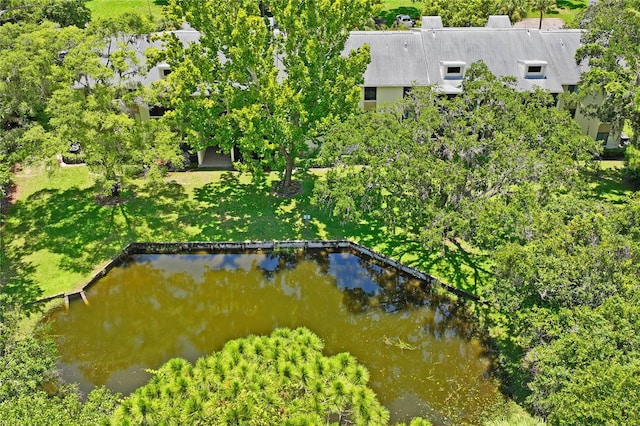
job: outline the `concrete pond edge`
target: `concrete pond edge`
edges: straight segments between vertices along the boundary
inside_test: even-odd
[[[139,254],[170,254],[202,252],[213,253],[227,251],[267,250],[272,251],[298,249],[332,249],[351,250],[385,265],[395,268],[412,277],[431,286],[439,286],[448,292],[461,298],[476,301],[480,300],[478,296],[445,283],[432,276],[404,264],[370,249],[360,244],[347,240],[288,240],[286,241],[217,242],[136,242],[128,244],[123,250],[108,262],[83,285],[77,289],[68,293],[60,293],[44,298],[39,299],[31,303],[44,303],[60,298],[64,299],[65,306],[68,310],[70,300],[81,298],[85,304],[90,304],[84,292],[94,285],[112,269],[121,264],[132,255]]]

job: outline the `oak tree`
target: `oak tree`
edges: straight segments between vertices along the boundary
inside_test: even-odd
[[[339,1],[335,0],[315,0],[302,2],[290,0],[275,0],[268,3],[272,21],[262,16],[259,2],[218,0],[199,1],[175,0],[170,3],[171,12],[186,21],[201,33],[199,43],[185,48],[178,41],[169,42],[167,60],[173,71],[169,76],[171,104],[178,123],[184,126],[190,143],[197,148],[216,145],[229,152],[235,145],[242,152],[245,167],[258,176],[266,167],[282,172],[281,193],[290,192],[295,167],[305,167],[305,162],[320,143],[326,122],[344,117],[358,108],[364,72],[369,61],[367,46],[347,53],[343,50],[350,31],[363,26],[374,13],[376,0]]]
[[[549,94],[542,91],[520,92],[510,85],[511,79],[494,77],[482,63],[475,63],[467,71],[460,95],[450,98],[441,95],[436,88],[414,89],[410,95],[400,102],[382,107],[377,111],[358,114],[333,129],[326,139],[323,156],[328,164],[335,166],[327,174],[326,182],[319,187],[318,200],[331,206],[335,214],[345,219],[358,220],[365,214],[381,219],[392,233],[397,227],[419,238],[430,248],[446,250],[448,242],[461,238],[483,248],[482,220],[489,209],[508,209],[520,199],[531,194],[539,200],[561,187],[570,188],[581,181],[580,170],[589,164],[588,160],[597,149],[594,142],[581,135],[577,126],[566,113],[555,108]],[[517,231],[513,230],[502,237],[514,238]]]
[[[44,140],[49,152],[66,152],[72,144],[79,144],[86,158],[87,165],[97,176],[98,191],[105,195],[117,196],[130,177],[147,169],[161,168],[170,163],[179,164],[182,160],[177,139],[166,122],[162,120],[143,122],[135,117],[134,110],[143,101],[144,89],[139,82],[139,77],[144,70],[135,49],[139,37],[149,31],[149,22],[136,15],[124,15],[120,17],[95,22],[86,30],[84,39],[64,54],[63,64],[69,85],[56,91],[49,100],[46,112],[50,115],[47,132],[40,128],[32,129],[27,137]]]
[[[579,94],[587,114],[599,117],[602,122],[611,122],[614,132],[622,131],[625,121],[629,122],[634,132],[634,144],[637,144],[640,126],[640,3],[636,0],[606,0],[589,7],[581,23],[585,31],[582,37],[582,46],[576,54],[576,61],[588,64],[588,69],[582,75]]]

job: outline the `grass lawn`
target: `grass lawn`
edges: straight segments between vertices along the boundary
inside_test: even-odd
[[[131,241],[260,241],[306,239],[348,239],[358,242],[404,263],[434,275],[459,288],[475,292],[475,286],[490,278],[490,267],[482,254],[458,250],[450,251],[445,260],[425,251],[421,244],[401,233],[393,235],[375,221],[366,221],[356,224],[344,224],[332,217],[327,209],[314,204],[311,196],[315,182],[322,177],[322,171],[302,176],[304,185],[302,194],[292,199],[282,199],[271,194],[270,187],[276,178],[275,174],[269,176],[267,182],[261,185],[251,183],[249,176],[235,172],[193,171],[169,174],[163,184],[150,185],[141,180],[123,203],[115,206],[102,206],[95,202],[91,176],[85,166],[63,168],[49,176],[42,168],[28,168],[16,174],[18,197],[2,229],[2,242],[7,263],[2,266],[6,290],[26,301],[63,292],[68,292],[83,285],[92,274]],[[602,162],[602,169],[591,177],[594,197],[621,205],[631,190],[624,182],[621,162]],[[302,220],[303,214],[312,215],[308,224]]]
[[[577,28],[577,16],[583,9],[587,7],[587,0],[556,0],[556,6],[543,15],[547,18],[561,18],[570,28]],[[530,11],[527,17],[539,17],[539,12]]]
[[[593,196],[598,199],[611,203],[620,205],[624,204],[627,196],[631,194],[634,190],[624,177],[624,162],[615,160],[605,160],[600,162],[600,170],[595,173],[591,178],[591,187],[593,191]]]
[[[167,4],[169,0],[88,0],[87,5],[94,17],[119,15],[126,12],[132,12],[136,11],[145,15],[150,15],[157,19],[161,16],[162,10],[162,6]],[[422,16],[422,3],[418,1],[404,0],[385,0],[383,3],[383,12],[380,14],[391,23],[397,14],[406,14],[416,18]],[[576,27],[576,16],[579,11],[586,7],[588,0],[557,0],[557,7],[545,14],[545,17],[558,17],[563,19],[570,27]],[[539,17],[538,13],[534,11],[529,11],[528,17]]]
[[[132,241],[263,241],[297,239],[348,239],[359,242],[403,262],[436,275],[461,288],[473,291],[473,283],[488,276],[481,268],[474,269],[468,266],[482,261],[472,257],[467,253],[453,252],[446,263],[424,251],[421,245],[400,234],[390,236],[384,228],[374,222],[362,222],[358,224],[343,224],[331,217],[328,210],[312,203],[311,196],[314,184],[322,173],[305,175],[303,193],[292,199],[282,199],[271,194],[270,187],[277,175],[271,175],[264,185],[253,185],[248,175],[230,172],[195,171],[170,174],[164,184],[150,185],[142,181],[123,204],[115,206],[102,206],[95,203],[91,177],[85,166],[63,168],[50,177],[41,169],[26,169],[17,174],[18,198],[6,222],[3,232],[8,274],[7,290],[26,300],[70,291],[83,285],[93,273],[125,246]],[[302,220],[303,213],[312,215],[308,224]]]
[[[167,0],[90,0],[87,2],[87,6],[91,11],[93,17],[103,16],[102,17],[118,15],[127,12],[137,12],[146,15],[151,15],[157,18],[161,16],[161,6],[167,4]]]

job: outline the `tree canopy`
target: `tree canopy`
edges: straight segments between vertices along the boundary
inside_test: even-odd
[[[611,122],[614,130],[621,131],[627,120],[634,132],[634,143],[637,144],[640,132],[640,4],[637,0],[606,0],[589,7],[581,23],[585,31],[582,38],[582,45],[575,58],[580,62],[588,62],[589,69],[582,76],[580,84],[580,95],[586,107],[585,111],[600,118],[604,122]]]
[[[75,26],[82,29],[91,19],[91,14],[86,5],[87,0],[0,0],[0,24],[24,22],[37,23],[46,20],[56,23],[64,27],[69,26]]]
[[[4,426],[22,425],[27,421],[33,425],[68,425],[105,423],[114,410],[117,398],[103,387],[89,393],[85,402],[81,401],[76,387],[72,385],[61,385],[57,381],[55,344],[51,341],[40,339],[34,335],[20,336],[19,323],[23,318],[24,312],[14,306],[14,302],[4,294],[0,293],[0,417]]]
[[[450,1],[442,0],[435,0],[428,2],[424,2],[423,12],[423,16],[440,16],[445,27],[484,27],[489,16],[498,14],[501,6],[500,2],[496,2],[491,0],[454,0]]]
[[[330,357],[322,355],[323,342],[308,329],[300,328],[295,330],[277,329],[269,336],[253,336],[228,342],[220,351],[198,360],[194,366],[182,359],[173,359],[157,370],[149,383],[124,400],[112,417],[116,424],[168,422],[172,423],[239,424],[264,425],[277,424],[323,424],[328,423],[368,425],[383,425],[388,423],[389,413],[377,400],[375,394],[366,386],[369,379],[369,372],[349,354],[343,353]]]
[[[358,108],[364,71],[370,59],[367,47],[342,54],[350,30],[363,26],[374,13],[377,0],[335,1],[323,0],[311,1],[275,0],[268,3],[269,13],[273,15],[273,22],[262,16],[258,2],[217,0],[199,1],[173,0],[170,5],[170,13],[185,20],[201,33],[200,43],[185,48],[175,39],[169,42],[166,58],[173,71],[168,77],[170,105],[175,111],[176,122],[183,126],[190,144],[198,148],[217,145],[228,151],[237,145],[243,156],[242,167],[259,176],[266,167],[282,172],[281,191],[289,192],[294,167],[304,167],[304,159],[312,155],[313,143],[319,144],[325,123],[345,116]]]
[[[433,249],[445,249],[447,242],[460,238],[485,248],[487,233],[477,232],[484,226],[491,227],[497,215],[531,196],[539,200],[561,187],[570,188],[580,181],[580,172],[597,149],[593,141],[581,135],[577,126],[566,113],[555,108],[549,94],[542,91],[520,92],[511,86],[509,79],[495,78],[481,62],[472,65],[466,74],[461,94],[450,98],[443,96],[434,88],[414,89],[410,95],[400,102],[382,107],[376,111],[355,115],[337,127],[327,136],[322,157],[334,167],[327,174],[326,182],[318,192],[319,199],[331,206],[335,214],[346,219],[358,220],[366,213],[382,220],[392,232],[397,226],[417,237]],[[507,240],[522,237],[516,229],[502,228],[498,237]]]
[[[498,350],[507,389],[527,404],[531,411],[557,424],[614,423],[638,422],[637,344],[634,336],[640,329],[637,314],[640,250],[638,243],[638,197],[627,199],[623,207],[593,198],[583,180],[597,146],[594,141],[581,135],[576,125],[564,111],[557,109],[546,92],[518,93],[507,80],[493,77],[482,64],[473,64],[465,77],[462,93],[448,99],[435,89],[415,89],[403,101],[352,117],[328,135],[322,156],[335,166],[318,188],[317,199],[328,203],[337,215],[350,220],[373,217],[385,223],[390,233],[399,230],[421,240],[426,247],[440,249],[447,260],[447,249],[461,253],[471,247],[488,258],[492,275],[474,289],[485,305],[476,307]]]
[[[138,37],[151,31],[150,23],[140,16],[126,14],[120,17],[94,21],[84,32],[81,39],[68,49],[59,60],[59,72],[63,82],[46,100],[46,121],[40,125],[31,127],[22,139],[41,145],[40,155],[52,156],[58,153],[66,153],[72,144],[80,145],[88,166],[96,173],[98,193],[116,196],[125,185],[127,178],[143,172],[146,168],[152,170],[164,167],[170,163],[180,165],[182,160],[177,139],[165,120],[142,121],[136,120],[134,112],[145,99],[145,88],[136,80],[145,72],[135,51]]]

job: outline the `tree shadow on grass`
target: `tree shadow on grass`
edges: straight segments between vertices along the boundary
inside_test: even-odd
[[[421,16],[421,11],[418,7],[405,6],[396,8],[382,11],[379,16],[386,20],[386,25],[389,27],[393,26],[396,16],[402,14],[408,15],[415,20]]]
[[[16,252],[7,253],[3,248],[0,271],[0,293],[8,295],[8,303],[24,306],[28,309],[35,308],[35,305],[29,305],[29,303],[34,301],[43,296],[43,291],[36,284],[32,278],[35,268],[32,263],[24,261],[16,256]]]
[[[571,10],[582,9],[586,7],[586,5],[584,1],[580,0],[556,0],[556,6],[561,9],[567,9]]]
[[[443,253],[439,251],[432,251],[425,247],[416,237],[402,233],[392,234],[385,232],[384,227],[371,221],[367,231],[355,237],[362,244],[407,265],[439,278],[447,284],[475,295],[481,296],[479,291],[485,281],[492,279],[492,274],[488,267],[488,260],[487,256],[467,250],[461,244],[454,244]]]
[[[593,198],[617,204],[624,204],[626,196],[637,189],[629,182],[625,176],[624,168],[609,168],[607,169],[599,169],[596,171],[588,173],[587,177],[593,187],[592,194]]]
[[[15,288],[23,287],[22,291],[30,295],[36,294],[24,280],[35,268],[24,266],[24,260],[41,251],[52,253],[59,269],[82,275],[88,274],[108,260],[133,241],[180,240],[185,238],[181,221],[190,216],[184,213],[187,196],[179,184],[165,184],[150,189],[137,188],[136,195],[113,207],[96,204],[94,188],[84,189],[73,188],[62,190],[44,189],[33,194],[26,199],[18,201],[14,207],[13,216],[20,219],[6,225],[4,230],[14,241],[8,243],[11,255],[7,262],[14,278]]]
[[[307,214],[315,219],[320,212],[310,206],[310,199],[313,188],[313,177],[299,173],[296,178],[302,180],[302,192],[293,198],[282,198],[273,193],[271,180],[261,183],[248,183],[240,181],[240,174],[236,172],[223,173],[219,181],[207,184],[195,190],[195,198],[198,203],[197,224],[202,231],[197,238],[206,241],[242,241],[259,239],[264,240],[316,239],[323,237],[319,225],[313,220],[306,221],[303,216]]]

